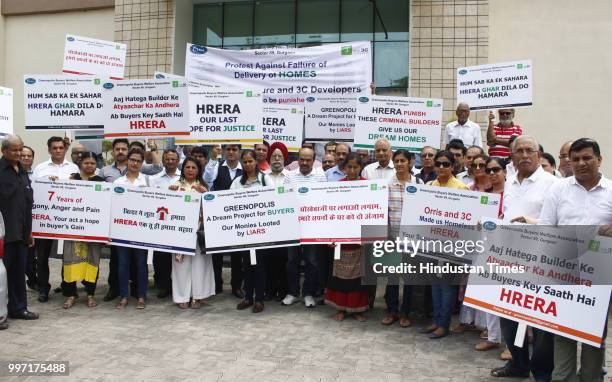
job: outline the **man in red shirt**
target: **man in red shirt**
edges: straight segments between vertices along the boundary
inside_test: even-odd
[[[522,135],[522,127],[513,122],[515,111],[514,109],[499,109],[499,122],[494,124],[495,117],[493,112],[489,112],[489,123],[487,131],[487,143],[489,147],[489,157],[496,157],[507,158],[511,156],[510,143],[510,139],[514,136],[518,136]]]

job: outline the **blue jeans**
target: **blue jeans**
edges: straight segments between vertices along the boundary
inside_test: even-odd
[[[392,285],[387,284],[385,295],[385,301],[387,305],[387,311],[389,314],[398,315],[400,314],[407,315],[409,314],[411,305],[412,289],[412,285],[404,285],[403,287],[401,311],[399,305],[399,285],[396,283],[399,281],[395,281]]]
[[[145,298],[146,296],[148,284],[148,275],[147,254],[146,250],[119,246],[117,246],[118,269],[119,277],[119,293],[121,298],[129,298],[130,263],[135,262],[136,267],[137,298]]]
[[[432,294],[433,316],[434,322],[437,326],[445,329],[448,331],[450,325],[451,317],[455,304],[455,295],[453,286],[447,284],[431,285]]]
[[[303,289],[303,296],[314,296],[315,294],[319,279],[318,265],[319,253],[322,247],[318,245],[305,245],[303,246],[296,246],[288,248],[287,274],[288,284],[288,293],[299,298],[300,289],[299,284],[300,281],[299,270],[300,261],[304,258],[305,266]]]

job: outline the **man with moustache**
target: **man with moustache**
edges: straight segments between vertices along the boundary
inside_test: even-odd
[[[511,148],[512,159],[516,166],[516,175],[506,181],[503,199],[503,207],[504,221],[526,223],[531,222],[540,215],[544,202],[549,191],[559,180],[553,175],[544,171],[540,164],[540,156],[539,145],[536,139],[530,136],[520,136],[513,141]],[[550,381],[554,365],[553,360],[553,334],[533,327],[533,350],[530,358],[527,340],[522,348],[514,345],[514,341],[518,325],[516,321],[501,318],[500,322],[503,337],[512,355],[512,359],[507,362],[504,366],[492,369],[491,375],[495,377],[505,377],[528,378],[530,370],[536,381]]]
[[[322,165],[323,171],[326,171],[331,168],[335,166],[336,162],[335,155],[333,154],[325,154],[323,158]]]
[[[495,117],[493,112],[489,112],[489,123],[487,131],[487,143],[489,147],[489,156],[494,157],[509,158],[512,154],[510,147],[511,138],[515,136],[519,136],[523,134],[523,130],[521,126],[513,122],[515,114],[515,110],[511,108],[509,109],[502,109],[498,110],[499,116],[499,123],[494,124]]]
[[[420,178],[423,182],[425,184],[436,179],[437,175],[435,171],[434,160],[437,150],[430,146],[425,146],[421,151],[420,155],[421,159],[422,167],[416,177]]]
[[[338,181],[346,176],[342,169],[339,167],[346,157],[351,151],[350,146],[346,143],[338,143],[336,147],[336,165],[324,172],[328,182],[333,182]]]

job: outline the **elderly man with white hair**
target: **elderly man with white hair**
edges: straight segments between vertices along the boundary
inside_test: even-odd
[[[443,140],[443,146],[444,146],[454,139],[460,139],[466,147],[473,146],[482,147],[482,138],[480,126],[469,119],[470,111],[469,105],[462,102],[457,105],[456,112],[457,120],[447,124],[445,128]]]
[[[391,179],[395,173],[393,162],[390,160],[393,154],[390,142],[385,138],[375,141],[375,157],[377,161],[368,165],[363,169],[362,174],[363,177],[370,180],[375,179]]]
[[[5,220],[5,233],[3,241],[3,262],[6,270],[8,289],[8,318],[29,320],[38,319],[38,314],[27,311],[27,302],[25,274],[28,251],[28,246],[33,246],[34,242],[32,235],[32,219],[33,193],[28,176],[20,163],[23,141],[17,136],[9,135],[1,144],[2,158],[0,158],[0,212]]]

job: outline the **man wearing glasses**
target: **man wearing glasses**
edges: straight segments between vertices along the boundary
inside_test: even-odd
[[[424,146],[420,154],[422,166],[419,173],[414,176],[421,179],[425,184],[436,179],[438,174],[435,171],[434,162],[434,158],[438,150],[430,146]]]
[[[496,157],[507,158],[511,156],[510,141],[513,136],[522,136],[522,127],[512,121],[515,113],[514,109],[501,109],[498,111],[499,115],[499,122],[494,124],[495,117],[493,112],[489,112],[489,123],[487,131],[487,143],[489,147],[489,157]]]

